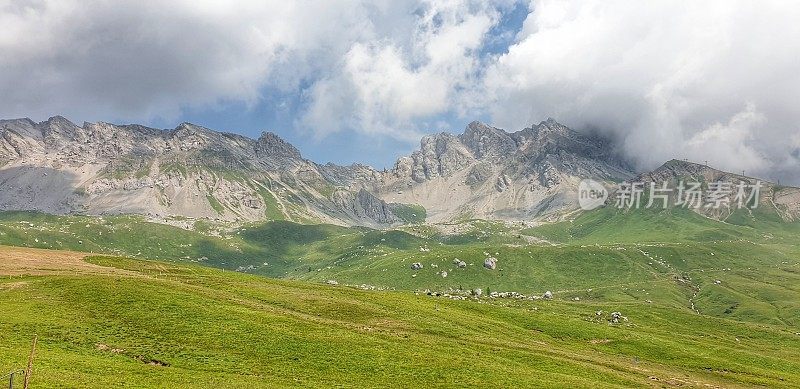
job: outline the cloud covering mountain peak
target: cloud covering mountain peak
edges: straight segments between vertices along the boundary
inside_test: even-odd
[[[353,143],[383,138],[407,145],[385,159],[387,163],[417,143],[422,135],[460,127],[475,116],[501,128],[519,128],[552,116],[572,128],[612,135],[640,168],[650,168],[673,156],[707,161],[730,170],[741,170],[800,183],[800,116],[794,104],[800,99],[799,50],[800,6],[776,1],[637,2],[517,1],[432,0],[335,2],[164,2],[16,1],[0,4],[0,49],[5,53],[0,60],[0,117],[32,117],[39,121],[57,111],[76,121],[97,119],[154,123],[183,119],[197,123],[196,115],[218,123],[246,115],[263,125],[309,135],[318,142],[331,137],[350,137]],[[251,129],[255,137],[264,127]]]

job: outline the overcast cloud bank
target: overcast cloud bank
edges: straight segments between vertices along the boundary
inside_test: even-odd
[[[145,121],[179,116],[187,109],[203,109],[234,100],[253,107],[265,103],[265,92],[295,100],[298,110],[286,127],[313,134],[320,139],[369,133],[415,143],[422,134],[445,129],[458,132],[464,123],[480,117],[512,132],[551,116],[575,129],[600,131],[618,138],[623,150],[645,170],[674,157],[708,162],[717,167],[800,183],[800,57],[800,5],[786,2],[714,1],[605,1],[601,2],[533,1],[521,26],[510,26],[505,17],[518,6],[513,1],[489,2],[458,0],[398,1],[213,2],[207,1],[0,1],[0,118],[28,116],[38,120],[60,113],[75,120]],[[487,49],[499,41],[505,46],[499,52]]]

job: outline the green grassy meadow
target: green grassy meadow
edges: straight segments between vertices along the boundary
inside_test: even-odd
[[[0,214],[0,245],[92,252],[88,262],[121,271],[99,274],[19,274],[0,277],[0,371],[24,367],[32,334],[40,337],[33,387],[279,387],[283,386],[394,387],[424,386],[531,387],[800,387],[800,224],[736,214],[724,224],[676,209],[659,212],[623,213],[602,209],[565,222],[532,227],[468,220],[456,234],[446,234],[430,226],[417,225],[384,231],[323,225],[302,225],[280,221],[214,230],[198,222],[192,230],[151,223],[134,216],[53,216],[21,212]],[[497,259],[497,269],[489,270],[482,265],[487,257]],[[527,298],[501,298],[498,292],[517,292]],[[610,312],[619,312],[628,319],[612,324]],[[484,295],[478,299],[470,294],[479,287]],[[540,298],[545,291],[552,291],[553,299]],[[412,271],[414,261],[424,268]]]
[[[544,387],[614,387],[684,385],[754,386],[790,387],[800,381],[800,337],[779,325],[757,324],[698,315],[685,310],[637,302],[615,303],[594,302],[465,300],[456,301],[405,292],[363,291],[348,287],[275,280],[196,266],[110,257],[90,257],[92,263],[131,271],[125,275],[26,275],[4,278],[0,284],[4,313],[0,319],[0,368],[10,370],[24,364],[33,333],[40,336],[33,380],[35,387],[208,387],[352,386],[395,387],[421,386]],[[629,320],[613,325],[597,310],[624,312]]]

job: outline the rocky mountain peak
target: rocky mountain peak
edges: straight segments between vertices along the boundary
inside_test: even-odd
[[[682,183],[688,188],[692,183],[697,182],[702,184],[700,204],[706,204],[709,198],[710,183],[719,182],[728,184],[727,189],[723,188],[723,195],[727,194],[727,201],[719,207],[712,207],[704,206],[692,207],[693,211],[710,218],[724,221],[742,206],[735,201],[734,197],[738,190],[737,186],[744,183],[748,195],[753,193],[749,190],[754,186],[758,186],[759,201],[761,214],[771,214],[785,221],[795,221],[800,219],[800,188],[791,187],[778,185],[769,181],[734,173],[723,171],[707,165],[674,159],[665,163],[653,171],[643,173],[632,178],[630,182],[656,183],[656,185],[666,185],[674,191],[669,193],[673,206],[677,200],[677,187]],[[747,211],[747,218],[753,218],[753,212]]]
[[[174,131],[174,136],[178,138],[189,137],[198,135],[202,135],[213,132],[213,131],[201,126],[186,122],[184,122],[177,126]]]
[[[444,132],[435,134],[427,135],[422,138],[420,142],[420,148],[424,150],[429,150],[437,154],[441,154],[447,152],[448,149],[454,147],[459,144],[459,138],[452,134]]]
[[[319,165],[303,159],[299,150],[274,133],[264,132],[256,139],[212,130],[186,122],[171,130],[159,130],[141,126],[87,123],[80,127],[58,115],[38,124],[28,119],[0,120],[0,178],[7,177],[9,190],[0,191],[0,203],[7,209],[36,209],[50,212],[139,213],[215,218],[227,220],[260,220],[269,215],[291,219],[366,225],[389,225],[401,222],[395,210],[407,203],[425,208],[428,220],[448,222],[464,217],[514,220],[557,216],[576,209],[576,184],[585,177],[614,183],[637,178],[628,164],[615,153],[611,142],[596,136],[580,134],[550,118],[513,134],[477,121],[469,124],[461,135],[440,133],[424,136],[417,151],[398,160],[393,170],[380,172],[366,165]],[[707,182],[723,177],[738,181],[741,176],[715,171],[708,166],[673,160],[650,174],[650,179],[696,176]],[[783,218],[800,218],[800,190],[769,189]],[[53,201],[42,206],[19,194],[22,189],[42,194]],[[61,176],[50,174],[42,181],[41,169],[57,170]],[[44,186],[57,178],[60,192]]]
[[[663,164],[655,170],[638,175],[635,180],[647,182],[658,182],[674,180],[693,179],[704,181],[713,181],[720,180],[733,182],[744,181],[755,181],[755,179],[741,175],[727,172],[716,169],[707,165],[690,162],[682,160],[673,159]]]
[[[547,120],[541,122],[537,125],[533,127],[536,131],[539,136],[553,135],[568,136],[572,136],[577,135],[577,132],[549,117]]]
[[[709,166],[691,162],[675,159],[666,162],[653,172],[670,171],[681,173],[688,173],[690,174],[701,173],[704,171],[711,169]]]
[[[477,121],[473,121],[467,127],[465,131],[459,138],[463,144],[467,146],[478,159],[485,158],[496,158],[504,156],[514,152],[517,146],[513,138],[503,130],[492,127]]]
[[[257,156],[262,157],[278,157],[294,159],[303,159],[298,149],[274,133],[264,131],[260,136],[256,142],[255,149]]]
[[[37,128],[37,123],[29,118],[22,118],[18,119],[0,120],[0,132],[5,133],[8,129],[18,134],[34,138],[40,138],[42,134]]]
[[[446,176],[470,164],[474,158],[470,150],[454,135],[447,133],[441,133],[423,137],[420,143],[420,149],[412,154],[410,158],[402,158],[398,160],[394,170],[396,175],[403,175],[410,174],[413,180],[419,182],[439,176]]]
[[[62,116],[54,116],[39,124],[42,128],[42,132],[45,137],[65,138],[71,140],[75,137],[76,131],[79,127],[67,119]]]
[[[566,146],[569,142],[580,141],[585,137],[568,127],[558,122],[551,117],[546,120],[534,125],[512,134],[513,137],[517,142],[520,147],[525,148],[527,144],[532,144],[538,148],[547,147],[547,143],[557,147]]]
[[[76,127],[76,125],[66,118],[62,116],[58,115],[51,117],[43,123],[50,126],[65,126]]]
[[[17,125],[30,126],[34,126],[37,124],[32,119],[25,117],[27,118],[9,119],[0,119],[0,128],[13,126]]]

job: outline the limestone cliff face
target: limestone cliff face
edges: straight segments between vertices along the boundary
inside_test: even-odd
[[[613,147],[606,140],[580,134],[551,119],[512,133],[478,122],[470,123],[461,135],[442,133],[425,136],[411,155],[399,158],[392,170],[378,171],[366,165],[320,165],[303,158],[299,150],[273,133],[265,132],[257,139],[215,131],[186,122],[169,131],[137,125],[115,125],[101,122],[76,125],[61,116],[39,123],[26,119],[0,120],[0,210],[36,210],[44,212],[102,214],[129,213],[147,215],[159,221],[177,216],[242,222],[274,219],[383,227],[404,223],[400,215],[416,214],[419,206],[425,207],[428,222],[445,222],[470,218],[513,220],[561,219],[578,209],[577,190],[580,179],[591,178],[614,186],[614,182],[637,178],[631,168],[613,152]],[[800,219],[800,189],[768,185],[764,199],[786,220]],[[731,175],[698,165],[673,161],[658,170],[637,177],[652,180],[691,174],[708,180]],[[705,212],[708,217],[725,218],[733,211]]]
[[[160,130],[137,125],[114,125],[106,123],[88,123],[78,126],[60,116],[39,123],[26,119],[0,121],[0,210],[35,210],[52,213],[78,213],[101,214],[129,213],[142,214],[161,219],[178,216],[235,221],[252,221],[279,218],[304,222],[324,222],[349,225],[386,226],[398,221],[386,205],[369,194],[344,186],[344,180],[332,180],[330,172],[336,168],[320,166],[303,158],[296,148],[276,135],[265,131],[257,140],[238,135],[218,132],[185,122],[172,130]],[[350,195],[334,197],[334,193],[343,191]]]
[[[447,221],[468,217],[491,219],[526,220],[544,218],[558,218],[578,208],[577,199],[577,185],[582,178],[592,178],[603,181],[621,180],[635,175],[626,163],[614,155],[610,145],[601,139],[583,136],[551,119],[512,134],[476,121],[470,123],[460,136],[444,133],[423,137],[419,149],[410,156],[399,159],[392,171],[386,173],[381,181],[367,184],[376,194],[388,202],[413,203],[425,206],[430,221]]]

